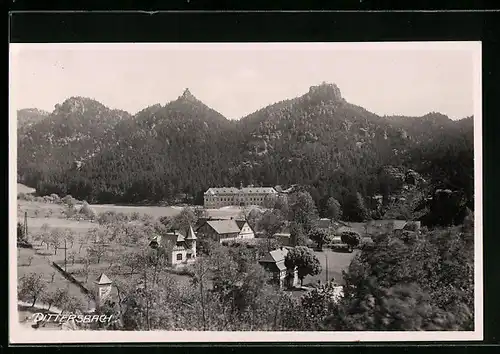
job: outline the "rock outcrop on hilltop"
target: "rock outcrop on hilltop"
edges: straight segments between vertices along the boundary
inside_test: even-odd
[[[346,101],[338,86],[329,82],[310,87],[303,95],[269,105],[237,121],[231,121],[206,105],[187,89],[176,99],[164,105],[158,104],[145,108],[133,116],[123,111],[110,109],[95,100],[74,96],[62,103],[48,116],[20,133],[18,170],[21,181],[43,193],[69,194],[86,201],[131,203],[168,201],[180,193],[187,196],[186,203],[203,202],[203,191],[212,186],[267,185],[306,185],[320,211],[325,212],[328,198],[333,197],[342,203],[358,192],[367,200],[378,195],[395,197],[400,193],[421,189],[427,184],[443,189],[465,190],[466,199],[473,200],[473,118],[454,121],[443,115],[431,113],[422,117],[382,117]]]

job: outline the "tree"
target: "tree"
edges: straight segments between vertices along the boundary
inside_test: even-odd
[[[136,251],[132,250],[123,254],[123,264],[129,268],[130,275],[134,274],[137,271],[141,269],[145,266],[143,257],[142,257],[141,253],[140,253]]]
[[[285,219],[279,210],[267,210],[262,215],[258,222],[258,229],[263,231],[267,240],[270,242],[269,240],[273,238],[276,233],[280,231],[285,225]]]
[[[44,292],[42,298],[41,298],[43,302],[44,303],[48,305],[48,309],[46,309],[50,311],[51,306],[53,305],[61,309],[64,307],[64,303],[66,302],[69,297],[68,289],[64,288],[59,288],[54,291],[46,292]]]
[[[195,212],[190,207],[186,207],[182,209],[180,213],[176,215],[173,219],[173,227],[178,230],[185,230],[189,228],[189,226],[195,225],[197,221],[197,217]]]
[[[308,242],[308,241],[302,226],[296,222],[292,222],[290,226],[290,242],[292,246],[307,246]]]
[[[17,223],[17,241],[20,242],[25,242],[26,240],[25,230],[24,226],[20,223]]]
[[[34,307],[36,302],[44,292],[46,288],[46,285],[42,278],[42,274],[33,273],[29,273],[22,276],[18,283],[18,298],[25,301],[32,301],[32,307]]]
[[[262,213],[259,209],[255,208],[253,208],[247,212],[245,208],[245,219],[248,223],[252,229],[256,230],[257,226],[258,226],[258,222],[262,214]]]
[[[339,221],[342,217],[342,209],[340,204],[339,201],[332,197],[330,197],[327,201],[327,205],[328,217],[332,219],[332,221]]]
[[[58,254],[57,253],[57,250],[60,248],[63,241],[63,236],[64,236],[60,229],[56,229],[58,228],[54,229],[50,232],[49,241],[50,245],[54,248],[54,255]]]
[[[84,259],[83,266],[81,270],[82,274],[85,278],[85,283],[88,282],[88,278],[90,274],[91,270],[90,266],[91,266],[90,260],[88,257]]]
[[[360,235],[357,233],[353,231],[346,231],[341,234],[341,241],[349,246],[349,249],[352,253],[352,249],[356,248],[360,243],[361,239]]]
[[[79,211],[79,214],[84,216],[84,218],[91,220],[95,220],[97,216],[97,214],[94,209],[91,208],[89,204],[85,201],[84,201]]]
[[[32,255],[30,255],[27,259],[27,266],[31,266],[31,264],[33,260],[34,256]]]
[[[330,236],[328,232],[322,229],[316,228],[312,230],[311,230],[308,236],[311,240],[317,244],[318,249],[322,249],[324,244],[330,241]]]
[[[107,252],[108,249],[107,244],[102,241],[98,241],[100,242],[93,243],[87,250],[87,254],[90,260],[95,258],[98,264],[100,263],[101,258],[105,256]]]
[[[67,247],[72,248],[74,244],[75,238],[75,232],[73,229],[69,228],[65,228],[63,231],[62,235],[63,239],[67,244]]]
[[[303,279],[308,275],[318,275],[321,271],[321,265],[318,259],[312,251],[308,247],[302,246],[297,246],[290,250],[287,254],[285,258],[285,264],[286,268],[290,270],[297,269],[299,278],[301,282],[301,287],[303,284]]]
[[[196,220],[204,218],[206,218],[209,216],[207,210],[203,207],[196,207],[194,210],[194,212]]]
[[[283,214],[284,215],[288,215],[289,213],[289,206],[288,199],[286,196],[282,195],[278,195],[276,198],[274,206],[274,209],[280,210]]]
[[[37,241],[40,241],[40,246],[41,246],[45,243],[48,250],[50,235],[50,228],[48,224],[46,223],[45,223],[41,226],[40,233],[37,233],[36,236]]]
[[[313,228],[314,222],[317,218],[317,210],[314,202],[311,196],[308,192],[304,191],[296,192],[290,196],[290,220],[295,222],[301,225],[306,233],[307,233]]]
[[[75,199],[70,195],[66,195],[65,197],[61,199],[61,202],[65,204],[68,208],[73,208],[75,205]]]
[[[304,324],[302,325],[307,328],[300,328],[303,330],[322,330],[321,325],[331,314],[334,310],[337,302],[341,297],[336,291],[333,283],[329,282],[326,284],[322,284],[318,287],[304,294],[299,300],[303,310]]]
[[[329,319],[325,323],[325,330],[458,330],[468,330],[473,327],[474,307],[473,283],[473,256],[467,236],[460,232],[460,227],[444,230],[438,230],[425,234],[409,243],[397,236],[382,238],[377,242],[362,249],[360,254],[355,257],[344,274],[344,295]]]
[[[368,211],[365,206],[363,198],[359,192],[355,192],[357,193],[350,194],[347,198],[344,204],[343,209],[343,214],[344,218],[350,221],[359,222],[365,221],[368,217]]]

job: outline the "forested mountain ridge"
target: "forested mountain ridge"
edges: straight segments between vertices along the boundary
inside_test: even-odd
[[[56,174],[62,174],[71,167],[89,159],[108,147],[112,142],[104,138],[107,133],[112,130],[119,121],[130,118],[130,114],[121,110],[113,110],[92,99],[80,97],[72,97],[56,105],[54,111],[48,116],[18,133],[18,178],[30,185],[35,185],[47,175]]]
[[[262,185],[306,185],[321,211],[328,198],[333,196],[341,202],[357,191],[366,198],[386,190],[383,167],[389,165],[411,168],[430,176],[429,180],[463,189],[471,184],[473,161],[473,118],[454,121],[438,113],[431,113],[422,117],[381,117],[343,99],[339,88],[333,84],[324,83],[312,87],[302,96],[282,101],[263,108],[237,121],[229,120],[197,99],[187,90],[177,99],[163,106],[159,104],[144,109],[133,117],[108,111],[110,119],[98,120],[98,111],[86,108],[87,100],[84,105],[66,104],[62,115],[80,124],[67,125],[57,108],[47,120],[32,125],[25,136],[20,137],[20,158],[18,162],[21,182],[34,187],[41,193],[70,194],[78,198],[94,202],[120,202],[124,203],[184,201],[202,203],[202,193],[210,186],[249,184]],[[71,137],[82,133],[99,148],[95,155],[78,163],[81,151],[88,155],[85,143],[71,149]],[[58,169],[48,168],[44,161],[37,158],[41,154],[50,154],[57,162]],[[451,169],[451,164],[443,164],[443,159],[466,166],[464,173]],[[61,143],[60,150],[54,148],[54,137]],[[54,150],[59,151],[63,156],[55,155]],[[446,178],[436,177],[443,172]]]
[[[24,129],[35,123],[39,122],[50,115],[50,113],[46,111],[35,108],[24,108],[26,109],[21,109],[17,111],[17,124],[18,130]]]

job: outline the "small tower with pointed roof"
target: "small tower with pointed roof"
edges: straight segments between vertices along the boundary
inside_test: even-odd
[[[102,274],[94,281],[96,294],[95,296],[96,308],[102,306],[102,305],[109,297],[111,293],[112,286],[112,282],[104,273],[100,273]]]
[[[191,225],[190,225],[187,231],[187,234],[185,239],[186,245],[190,250],[192,255],[191,257],[194,258],[196,258],[196,242],[197,238],[195,233]]]

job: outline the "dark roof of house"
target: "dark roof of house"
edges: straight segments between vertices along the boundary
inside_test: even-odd
[[[238,233],[241,231],[238,225],[235,220],[210,220],[206,222],[216,233],[221,234],[225,234]]]

